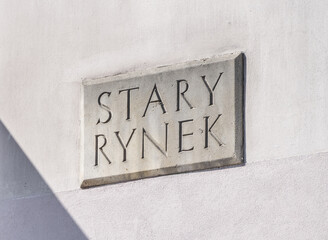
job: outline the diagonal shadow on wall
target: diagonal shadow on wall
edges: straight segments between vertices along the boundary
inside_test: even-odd
[[[10,133],[0,119],[0,239],[57,239],[87,239],[87,238],[58,200],[41,176],[31,163]]]

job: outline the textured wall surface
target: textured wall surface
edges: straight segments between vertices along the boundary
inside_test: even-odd
[[[328,2],[324,0],[310,1],[276,1],[214,0],[118,1],[36,1],[0,0],[0,220],[0,232],[4,239],[67,239],[288,239],[328,239],[327,173],[328,149],[328,53]],[[82,79],[100,77],[139,69],[183,62],[241,50],[246,56],[246,166],[168,176],[84,190],[79,189],[80,180],[81,86]]]

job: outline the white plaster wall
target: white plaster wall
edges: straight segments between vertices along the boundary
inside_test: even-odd
[[[0,173],[7,172],[8,177],[0,177],[1,216],[13,220],[0,223],[0,227],[8,238],[24,238],[28,223],[19,236],[10,235],[19,221],[29,221],[29,212],[16,206],[27,204],[36,211],[47,210],[47,200],[41,204],[44,194],[50,199],[56,198],[51,192],[56,193],[65,211],[89,238],[98,239],[138,238],[147,239],[161,238],[222,239],[323,239],[327,238],[327,157],[324,152],[328,152],[328,79],[328,1],[304,1],[191,0],[139,1],[124,0],[98,1],[36,1],[0,0],[0,120],[5,127],[0,129]],[[80,91],[82,79],[114,74],[121,72],[192,60],[235,51],[243,51],[247,57],[246,88],[246,145],[247,163],[244,167],[163,177],[87,190],[79,190],[80,126]],[[14,148],[9,138],[9,134],[16,142]],[[36,237],[42,239],[47,228]],[[49,235],[56,239],[56,232]]]

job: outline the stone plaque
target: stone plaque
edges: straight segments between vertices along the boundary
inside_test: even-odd
[[[84,108],[83,125],[82,188],[99,185],[126,181],[149,177],[234,165],[243,163],[243,55],[239,53],[171,66],[167,66],[141,72],[130,73],[96,79],[84,80],[83,85],[83,102]]]

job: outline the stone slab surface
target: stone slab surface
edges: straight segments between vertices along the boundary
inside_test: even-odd
[[[141,72],[130,73],[96,79],[85,80],[83,84],[83,103],[84,107],[82,136],[83,148],[81,173],[82,183],[81,188],[99,185],[126,181],[149,177],[239,164],[243,164],[243,56],[240,52],[218,57],[158,68]]]

